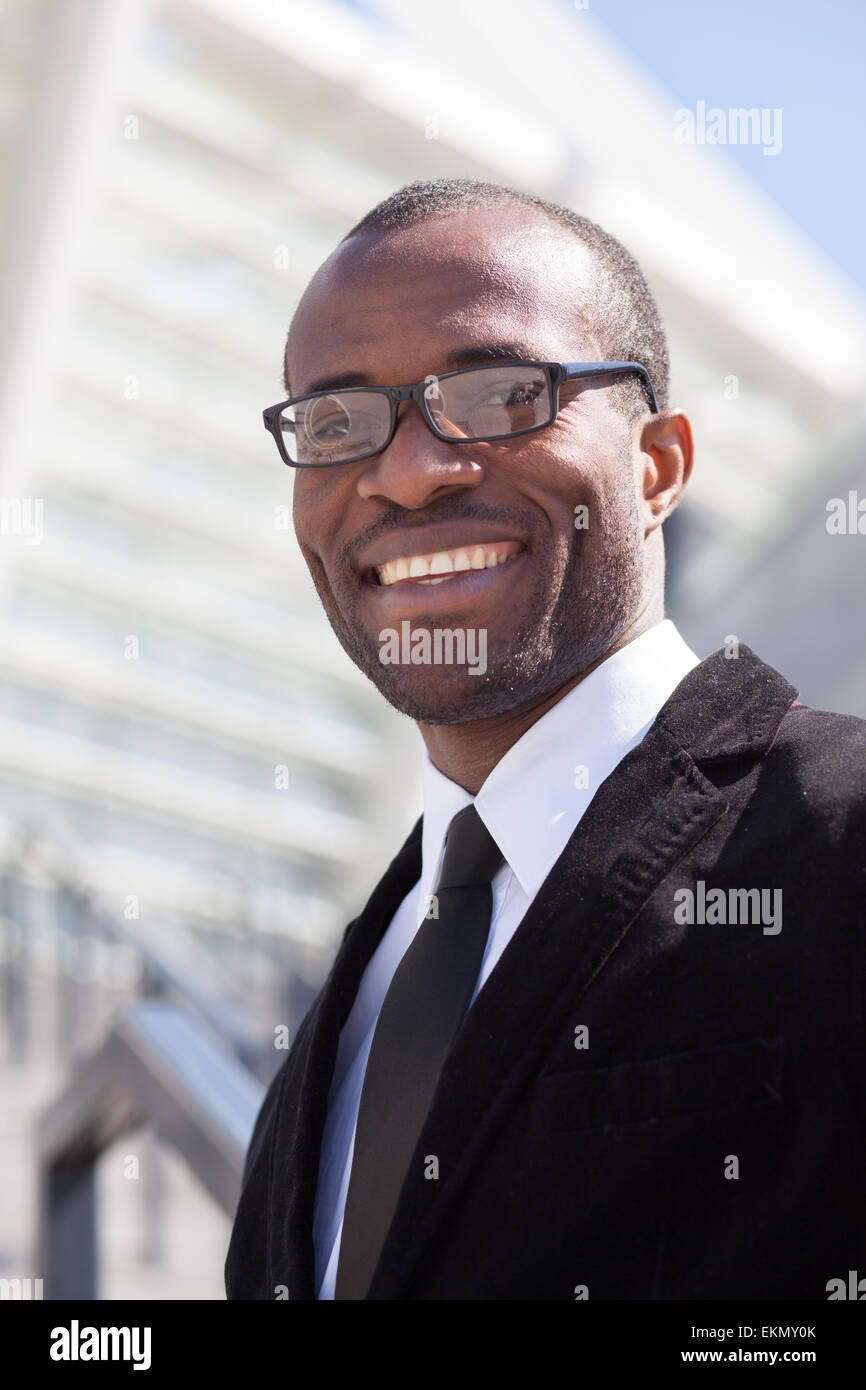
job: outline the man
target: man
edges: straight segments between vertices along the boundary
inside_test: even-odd
[[[357,919],[264,1102],[253,1135],[225,1272],[229,1298],[512,1299],[826,1298],[829,1281],[866,1268],[864,1169],[864,960],[866,724],[801,706],[791,685],[743,645],[698,660],[665,617],[662,524],[679,502],[692,468],[692,432],[683,411],[667,408],[668,350],[656,307],[636,262],[610,235],[567,210],[494,185],[448,179],[400,189],[353,229],[315,275],[292,321],[285,358],[287,401],[265,413],[285,460],[295,466],[294,515],[298,539],[325,610],[345,649],[391,704],[417,722],[424,744],[424,813]]]

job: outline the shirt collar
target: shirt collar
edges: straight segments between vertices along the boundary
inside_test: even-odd
[[[599,786],[644,735],[680,681],[700,660],[685,642],[669,618],[655,625],[606,659],[530,727],[493,768],[475,798],[475,806],[529,899],[533,898],[558,859]],[[425,749],[422,771],[424,805],[421,890],[429,895],[438,873],[446,831],[454,815],[473,800],[468,792],[436,769]]]

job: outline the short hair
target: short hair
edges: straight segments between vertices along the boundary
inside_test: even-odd
[[[411,182],[384,199],[351,228],[342,241],[360,232],[397,230],[429,219],[504,201],[531,207],[568,229],[590,252],[598,271],[593,289],[596,313],[595,331],[604,360],[637,361],[650,372],[660,408],[667,406],[669,386],[669,353],[665,330],[654,298],[638,262],[617,239],[594,222],[557,203],[502,185],[466,178],[441,178]],[[615,404],[630,418],[645,412],[648,402],[639,377],[612,385]]]

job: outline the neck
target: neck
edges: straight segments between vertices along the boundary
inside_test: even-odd
[[[492,718],[460,724],[432,725],[419,722],[418,726],[432,762],[442,774],[475,796],[492,770],[509,750],[540,718],[609,657],[661,620],[665,614],[654,610],[642,613],[601,657],[581,671],[568,679],[557,689]]]

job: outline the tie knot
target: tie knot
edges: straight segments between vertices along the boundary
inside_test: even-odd
[[[502,853],[475,808],[473,803],[453,817],[448,829],[443,862],[437,889],[490,884],[503,859]]]

